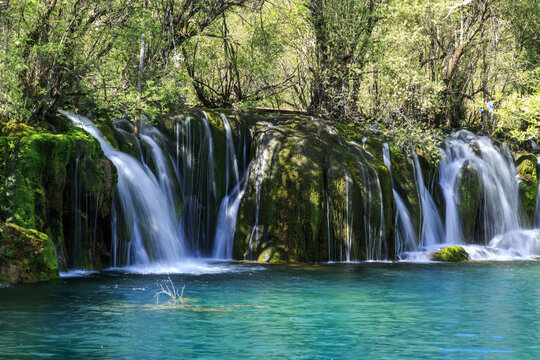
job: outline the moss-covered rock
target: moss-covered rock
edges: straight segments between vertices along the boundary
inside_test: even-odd
[[[519,192],[520,203],[524,211],[525,219],[525,224],[532,225],[534,218],[538,188],[537,175],[537,157],[533,154],[528,153],[524,154],[520,154],[516,160],[517,171],[520,179]]]
[[[239,210],[234,247],[234,257],[256,260],[297,262],[362,260],[387,257],[392,246],[388,240],[392,236],[394,215],[391,180],[382,158],[382,144],[371,134],[366,133],[370,138],[371,147],[363,147],[342,137],[327,122],[294,116],[280,116],[260,120],[255,127],[252,151],[255,159],[250,171],[247,188]]]
[[[195,151],[194,181],[202,189],[210,177],[215,180],[215,193],[205,195],[201,204],[206,209],[215,209],[213,219],[217,214],[220,200],[232,186],[233,180],[226,178],[226,138],[221,113],[225,114],[231,126],[238,159],[245,155],[246,164],[252,161],[245,193],[238,212],[233,253],[235,259],[248,259],[252,261],[278,261],[297,262],[358,260],[394,257],[394,230],[395,208],[392,191],[392,180],[383,160],[380,135],[355,124],[341,124],[295,115],[248,113],[218,110],[212,111],[191,110],[160,121],[158,127],[173,139],[188,134]],[[396,189],[402,196],[413,217],[414,226],[418,227],[420,209],[417,198],[412,163],[405,153],[390,142]],[[212,137],[214,160],[213,173],[200,172],[207,155],[203,151],[207,146],[205,123],[209,126]],[[211,224],[201,233],[212,233],[213,229]],[[249,145],[242,150],[243,143]]]
[[[458,262],[465,261],[469,259],[469,255],[468,254],[463,247],[459,246],[448,246],[441,249],[436,252],[432,255],[432,260],[437,261],[454,262]]]
[[[416,186],[413,161],[406,152],[391,141],[389,143],[390,156],[392,169],[392,174],[394,181],[394,188],[404,202],[411,215],[411,220],[415,229],[419,229],[421,216],[420,215],[421,210]],[[424,169],[423,169],[423,173],[430,173]],[[428,162],[424,162],[422,163],[429,164]]]
[[[476,242],[483,238],[479,233],[481,230],[481,223],[482,219],[479,217],[481,209],[483,197],[482,191],[483,191],[482,183],[478,173],[473,163],[466,161],[463,165],[458,176],[459,177],[458,200],[457,198],[458,211],[462,224],[463,235],[467,242]]]
[[[55,279],[59,277],[59,269],[55,249],[51,240],[46,234],[30,229],[24,228],[12,223],[2,223],[0,226],[0,283],[34,282]]]
[[[94,268],[109,264],[107,259],[110,239],[110,216],[114,186],[116,182],[116,170],[110,161],[105,158],[98,142],[84,131],[70,127],[67,133],[59,135],[48,133],[39,133],[18,137],[0,137],[0,152],[2,159],[0,166],[0,220],[9,220],[25,228],[35,229],[48,235],[56,247],[61,269],[76,266]],[[81,234],[81,241],[77,241],[77,233]],[[81,256],[74,257],[77,251]]]

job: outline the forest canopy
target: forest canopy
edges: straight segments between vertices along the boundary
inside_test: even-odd
[[[264,108],[299,111],[344,122],[377,123],[390,130],[400,128],[413,135],[417,129],[444,127],[466,127],[486,132],[504,132],[520,139],[535,137],[540,126],[540,71],[538,65],[540,54],[540,1],[464,0],[149,0],[0,0],[0,118],[3,122],[46,123],[52,121],[59,107],[97,116],[136,116],[141,112],[153,118],[179,111],[187,105],[243,109]]]

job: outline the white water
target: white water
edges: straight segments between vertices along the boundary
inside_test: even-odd
[[[270,123],[269,128],[264,134],[257,148],[256,158],[253,164],[253,171],[255,179],[256,205],[255,221],[251,232],[248,246],[249,248],[249,258],[251,259],[253,250],[256,250],[258,243],[257,243],[259,236],[259,219],[260,205],[262,186],[266,168],[270,159],[270,155],[272,152],[273,147],[277,146],[277,142],[272,142],[272,137]]]
[[[412,220],[411,215],[402,198],[396,190],[392,173],[390,153],[388,143],[383,143],[383,160],[390,173],[393,190],[393,196],[396,207],[395,226],[396,233],[395,238],[395,251],[396,255],[408,251],[413,251],[417,250],[417,237]]]
[[[177,264],[166,265],[160,264],[124,267],[119,269],[112,268],[107,270],[118,270],[124,272],[140,274],[188,274],[192,275],[213,274],[217,274],[233,272],[254,271],[264,270],[265,268],[256,266],[240,267],[238,265],[225,263],[209,259],[191,259],[187,259],[181,263]]]
[[[235,151],[231,128],[227,118],[224,114],[220,114],[226,131],[226,192],[229,188],[229,168],[232,164],[233,174],[234,188],[224,197],[221,203],[218,217],[214,242],[213,258],[218,259],[232,259],[232,254],[237,215],[239,206],[246,188],[247,178],[249,171],[248,167],[240,180],[239,177],[239,169],[237,157]]]
[[[349,209],[350,198],[349,194],[350,192],[351,180],[350,175],[346,172],[345,176],[346,182],[346,187],[345,210],[344,216],[345,220],[344,235],[343,237],[345,244],[346,261],[349,262],[351,261],[352,239],[352,234],[354,219],[353,213]]]
[[[208,116],[204,112],[201,118],[194,118],[187,117],[182,123],[179,130],[181,134],[177,137],[177,148],[181,149],[180,154],[180,163],[177,174],[182,194],[183,205],[179,228],[190,243],[191,253],[200,256],[209,256],[212,251],[212,243],[214,235],[215,214],[218,204],[216,197],[216,190],[213,141]]]
[[[150,125],[141,128],[141,162],[128,154],[114,150],[89,119],[62,111],[77,126],[85,129],[99,141],[105,154],[118,169],[118,182],[113,215],[113,248],[114,266],[127,266],[143,269],[171,269],[185,262],[190,255],[203,255],[221,259],[231,259],[237,212],[247,184],[246,147],[244,142],[242,175],[235,150],[231,127],[226,117],[221,115],[225,130],[226,158],[226,194],[223,199],[216,199],[216,191],[213,141],[208,118],[204,117],[195,121],[189,118],[176,126],[176,159],[167,153],[163,135]],[[438,186],[442,203],[437,206],[424,181],[418,158],[414,153],[414,173],[421,211],[421,226],[417,233],[405,203],[396,190],[392,179],[394,199],[397,211],[395,220],[396,232],[396,251],[400,258],[415,261],[428,261],[430,252],[447,245],[460,244],[468,251],[472,260],[534,259],[540,255],[540,236],[537,230],[522,228],[518,195],[518,180],[511,156],[505,148],[496,146],[488,138],[478,137],[468,132],[460,131],[446,141],[442,150],[443,158],[439,166]],[[384,217],[381,187],[375,171],[362,154],[358,158],[362,180],[363,194],[355,194],[351,175],[345,174],[346,190],[340,217],[341,228],[335,233],[340,240],[339,249],[334,249],[334,260],[355,262],[353,245],[354,203],[359,196],[363,209],[363,233],[367,260],[381,260],[384,229]],[[459,211],[460,197],[459,192],[461,175],[465,168],[478,175],[482,191],[481,213],[477,216],[484,234],[483,245],[468,245]],[[256,203],[255,220],[249,241],[250,256],[259,238],[259,216],[262,185],[272,147],[279,146],[263,133],[253,166]],[[331,243],[330,214],[329,199],[326,193],[329,260]],[[176,205],[179,197],[175,189],[178,185],[184,202],[179,222]],[[388,145],[383,146],[384,161],[392,176]],[[381,214],[373,212],[373,203],[380,201]],[[440,216],[438,208],[446,209]],[[84,199],[86,209],[88,199]]]
[[[523,228],[520,221],[521,215],[518,196],[519,185],[513,159],[506,148],[497,149],[489,138],[476,136],[469,132],[463,130],[458,132],[452,137],[447,139],[441,151],[443,158],[439,166],[439,183],[444,195],[446,210],[446,228],[445,235],[447,244],[464,244],[464,237],[458,206],[461,200],[458,193],[462,171],[468,167],[478,175],[481,184],[483,204],[479,218],[483,219],[484,241],[485,245],[495,236]]]
[[[519,202],[519,182],[513,160],[509,152],[505,147],[497,146],[489,138],[476,136],[470,132],[462,130],[446,140],[441,151],[443,157],[439,165],[439,188],[442,194],[444,213],[444,226],[436,206],[424,183],[418,159],[414,153],[415,179],[422,210],[422,230],[418,248],[411,247],[400,254],[400,258],[410,261],[428,261],[431,253],[445,246],[452,245],[461,245],[469,254],[469,260],[494,260],[492,261],[536,259],[540,254],[540,230],[526,229],[521,222],[522,214]],[[461,200],[460,191],[460,183],[464,171],[472,171],[477,176],[481,190],[481,202],[475,219],[466,219],[475,221],[475,227],[482,229],[483,239],[480,239],[483,244],[469,244],[467,239],[475,236],[475,234],[464,234],[463,221],[459,209]],[[399,200],[395,197],[397,208]]]
[[[118,232],[122,228],[126,234],[131,234],[129,239],[123,239],[115,233],[112,238],[120,243],[113,244],[117,256],[125,260],[125,265],[172,264],[180,263],[187,255],[184,246],[184,240],[178,230],[175,216],[174,205],[169,197],[163,190],[159,179],[145,166],[128,154],[115,150],[105,139],[101,133],[88,118],[64,111],[60,111],[71,120],[74,125],[85,130],[98,140],[105,154],[116,166],[118,174],[118,182],[115,196],[117,208],[121,212],[121,216],[113,219],[114,227]],[[119,252],[119,248],[124,248],[124,253]],[[117,258],[115,263],[119,263]]]
[[[234,184],[238,183],[239,179],[239,173],[237,157],[235,151],[234,144],[231,127],[229,122],[227,118],[223,113],[221,116],[225,130],[226,138],[226,174],[226,186],[225,188],[227,192],[229,189],[230,165],[232,165],[233,172],[234,178],[233,177]]]
[[[59,274],[60,278],[68,278],[81,277],[90,276],[98,273],[98,271],[77,270],[76,270],[70,270],[66,272],[60,272]]]
[[[420,245],[422,247],[431,247],[445,242],[445,237],[443,227],[438,210],[429,191],[425,185],[421,168],[416,152],[413,150],[414,167],[415,175],[415,180],[421,211]]]
[[[165,156],[163,150],[154,139],[148,135],[141,133],[140,138],[151,150],[150,154],[156,167],[158,181],[162,192],[167,198],[172,205],[177,200],[177,195],[174,191],[174,187],[173,182],[176,180],[174,175],[171,171],[171,168],[169,162],[169,158]]]

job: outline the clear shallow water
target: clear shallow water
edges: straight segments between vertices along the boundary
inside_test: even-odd
[[[540,359],[540,264],[536,262],[513,263],[423,264],[339,264],[315,266],[273,266],[220,264],[227,270],[223,273],[170,275],[177,288],[185,285],[184,296],[190,299],[183,307],[168,305],[164,296],[157,306],[154,296],[166,275],[143,275],[114,271],[63,278],[57,281],[0,288],[0,358],[38,357],[72,359],[239,359],[261,358],[352,359]]]

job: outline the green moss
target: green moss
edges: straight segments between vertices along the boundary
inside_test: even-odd
[[[517,169],[519,175],[521,179],[529,180],[536,176],[536,169],[537,159],[535,155],[530,153],[526,153],[524,154],[520,154],[517,158],[515,162]]]
[[[112,145],[114,149],[118,150],[119,149],[119,145],[114,135],[114,132],[112,123],[107,121],[104,121],[100,122],[95,122],[96,126],[100,131],[107,141]]]
[[[0,282],[16,283],[19,282],[33,282],[54,279],[59,277],[56,253],[52,242],[47,235],[37,231],[24,228],[12,223],[4,223],[0,225]]]
[[[390,156],[391,160],[392,173],[395,189],[401,197],[407,207],[411,215],[414,228],[419,228],[420,214],[421,209],[418,199],[418,192],[416,187],[414,170],[411,159],[407,156],[405,151],[395,144],[389,141]]]
[[[468,260],[469,256],[467,252],[460,246],[449,246],[439,250],[433,254],[433,260],[437,261],[454,262],[459,262]]]
[[[66,244],[66,236],[71,243],[73,221],[72,212],[79,211],[72,208],[74,203],[71,194],[74,179],[79,179],[80,194],[90,199],[98,198],[90,206],[99,208],[100,218],[106,217],[110,212],[113,188],[116,181],[116,173],[114,167],[105,159],[98,142],[85,132],[73,127],[68,127],[68,133],[60,135],[41,133],[14,139],[10,138],[0,138],[2,154],[1,171],[9,181],[1,183],[3,187],[0,192],[2,203],[0,220],[12,219],[14,223],[25,228],[31,228],[47,234],[55,244],[63,268],[70,264],[68,248],[73,244]],[[78,175],[74,173],[75,163],[79,157],[81,164]],[[94,230],[88,232],[87,237],[94,239],[100,238],[89,233]],[[86,261],[91,269],[96,261]],[[89,213],[96,214],[96,210],[88,208]],[[85,255],[92,257],[89,251],[84,251]],[[102,227],[94,226],[100,233]]]
[[[15,208],[13,212],[13,217],[18,224],[25,227],[42,229],[44,225],[44,208],[48,206],[55,209],[61,209],[61,191],[65,185],[66,177],[65,168],[73,152],[76,140],[66,135],[37,134],[27,137],[23,137],[20,141],[20,147],[17,160],[17,187],[15,188],[14,199]]]
[[[532,225],[536,206],[536,201],[538,189],[536,165],[538,160],[534,154],[522,154],[516,159],[517,171],[520,178],[519,189],[519,193],[520,203],[524,211],[526,225]]]
[[[538,185],[535,177],[530,180],[522,180],[519,184],[519,193],[520,203],[524,211],[526,223],[530,226],[532,224],[535,212],[537,195],[538,191]]]
[[[478,215],[482,204],[482,193],[483,189],[481,180],[477,171],[473,163],[466,162],[461,169],[459,175],[458,210],[462,224],[463,235],[469,243],[484,238],[477,233],[479,229],[477,224],[480,220]]]
[[[273,264],[286,262],[285,258],[283,256],[283,248],[279,246],[273,246],[275,247],[271,247],[267,248],[261,252],[257,260],[257,262],[266,263],[273,263]]]
[[[257,161],[261,161],[261,151],[268,154],[262,185],[259,218],[259,236],[256,240],[256,248],[249,251],[248,246],[255,221],[254,217],[256,202],[255,173],[251,172],[247,190],[240,206],[235,239],[235,255],[257,260],[264,251],[267,258],[269,250],[281,246],[280,260],[291,262],[306,262],[336,260],[345,260],[344,239],[351,239],[351,260],[365,259],[368,239],[373,239],[374,248],[381,248],[383,258],[390,250],[387,244],[392,235],[394,214],[391,182],[388,170],[383,163],[381,142],[371,133],[352,128],[347,130],[352,134],[356,132],[360,139],[366,138],[366,148],[373,156],[369,154],[360,146],[349,143],[339,135],[328,130],[327,123],[296,116],[274,118],[274,127],[268,127],[266,121],[257,126],[253,153],[258,152]],[[385,222],[381,224],[381,199]],[[384,229],[382,240],[379,230]],[[345,220],[347,207],[349,218]],[[371,226],[363,222],[369,220]],[[379,192],[379,187],[382,192],[382,200]]]

